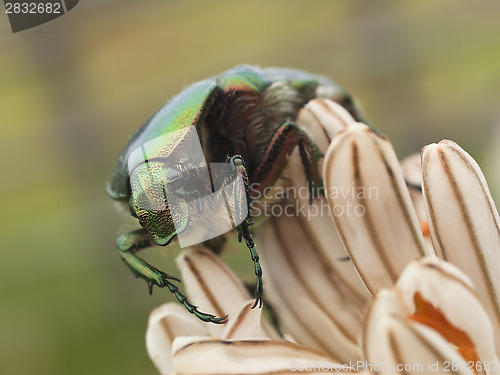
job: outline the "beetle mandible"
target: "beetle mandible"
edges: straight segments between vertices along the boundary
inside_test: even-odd
[[[361,121],[361,116],[348,93],[342,88],[325,77],[297,70],[282,68],[262,68],[246,65],[241,65],[216,76],[197,82],[177,95],[146,122],[132,138],[119,157],[107,188],[108,194],[114,199],[128,204],[132,215],[138,219],[142,228],[122,235],[116,240],[119,254],[135,275],[146,280],[151,294],[153,285],[168,288],[191,314],[206,322],[223,323],[228,319],[199,311],[178,289],[171,281],[180,281],[147,263],[136,255],[140,250],[156,245],[164,246],[185,232],[206,209],[201,198],[211,192],[210,188],[225,191],[224,201],[233,211],[232,221],[240,240],[244,239],[254,263],[256,282],[254,307],[262,304],[262,272],[252,236],[249,229],[252,224],[249,207],[252,200],[250,185],[258,192],[273,185],[283,171],[293,150],[298,146],[307,181],[313,186],[321,187],[322,183],[318,168],[318,160],[323,156],[304,130],[295,124],[298,111],[311,100],[318,97],[331,99],[346,108],[356,120]],[[226,163],[227,168],[209,181],[201,182],[203,163]],[[204,243],[216,251],[221,241],[208,240]],[[230,184],[235,175],[241,178],[242,184]],[[310,190],[311,198],[316,193]]]

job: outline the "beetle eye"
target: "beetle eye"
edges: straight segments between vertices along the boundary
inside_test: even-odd
[[[166,178],[167,182],[173,182],[178,180],[182,178],[182,173],[176,169],[168,168],[166,172]]]

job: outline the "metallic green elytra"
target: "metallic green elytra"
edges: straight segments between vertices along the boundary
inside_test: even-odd
[[[298,146],[307,179],[314,186],[323,186],[318,169],[318,161],[322,156],[317,147],[302,129],[295,124],[298,111],[309,101],[318,97],[328,98],[342,105],[359,121],[361,117],[346,90],[324,77],[297,70],[282,68],[265,68],[243,65],[194,84],[177,95],[147,121],[136,133],[120,155],[107,189],[113,199],[126,202],[132,215],[138,219],[142,228],[120,236],[116,242],[122,258],[135,275],[146,280],[151,293],[153,285],[167,287],[188,310],[202,320],[215,323],[225,323],[228,316],[220,318],[198,311],[171,281],[179,281],[147,263],[136,255],[142,249],[156,245],[166,246],[176,237],[196,242],[198,238],[215,251],[219,250],[223,233],[210,237],[195,237],[190,231],[200,225],[204,212],[210,212],[210,219],[214,221],[221,215],[212,212],[230,212],[230,221],[237,230],[240,241],[244,239],[254,263],[256,278],[256,299],[254,307],[262,303],[262,271],[249,228],[252,224],[249,208],[252,199],[250,188],[260,191],[274,184],[286,167],[288,157]],[[215,163],[227,166],[216,173]],[[222,191],[223,198],[206,198],[215,196]],[[233,183],[237,175],[241,184]],[[210,223],[203,226],[210,232]],[[227,211],[219,211],[223,205]]]

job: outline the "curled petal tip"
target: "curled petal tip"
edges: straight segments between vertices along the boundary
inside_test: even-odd
[[[204,324],[191,316],[182,306],[176,303],[168,303],[153,310],[150,315],[148,322],[148,327],[146,333],[146,346],[148,354],[155,365],[162,374],[171,374],[173,371],[173,364],[171,354],[174,340],[178,337],[185,336],[196,336],[208,334]]]
[[[231,321],[226,328],[222,337],[225,339],[259,339],[267,338],[262,326],[261,317],[261,309],[254,310],[251,306],[252,301],[249,301],[244,304],[239,313]]]

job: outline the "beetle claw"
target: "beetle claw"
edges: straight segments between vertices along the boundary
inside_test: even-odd
[[[180,283],[181,282],[182,282],[179,278],[171,276],[169,276],[168,279],[173,280]]]
[[[251,308],[253,309],[258,306],[260,308],[262,308],[263,302],[262,298],[263,297],[259,296],[255,299],[255,301],[252,307]]]
[[[205,322],[217,324],[225,324],[228,320],[228,314],[223,317],[218,317],[212,314],[202,313],[204,312],[199,311],[197,307],[191,304],[186,300],[185,299],[184,303],[188,311],[196,316],[201,320]]]
[[[223,316],[225,317],[220,318],[213,316],[210,318],[210,322],[217,324],[225,324],[228,320],[228,315]]]

